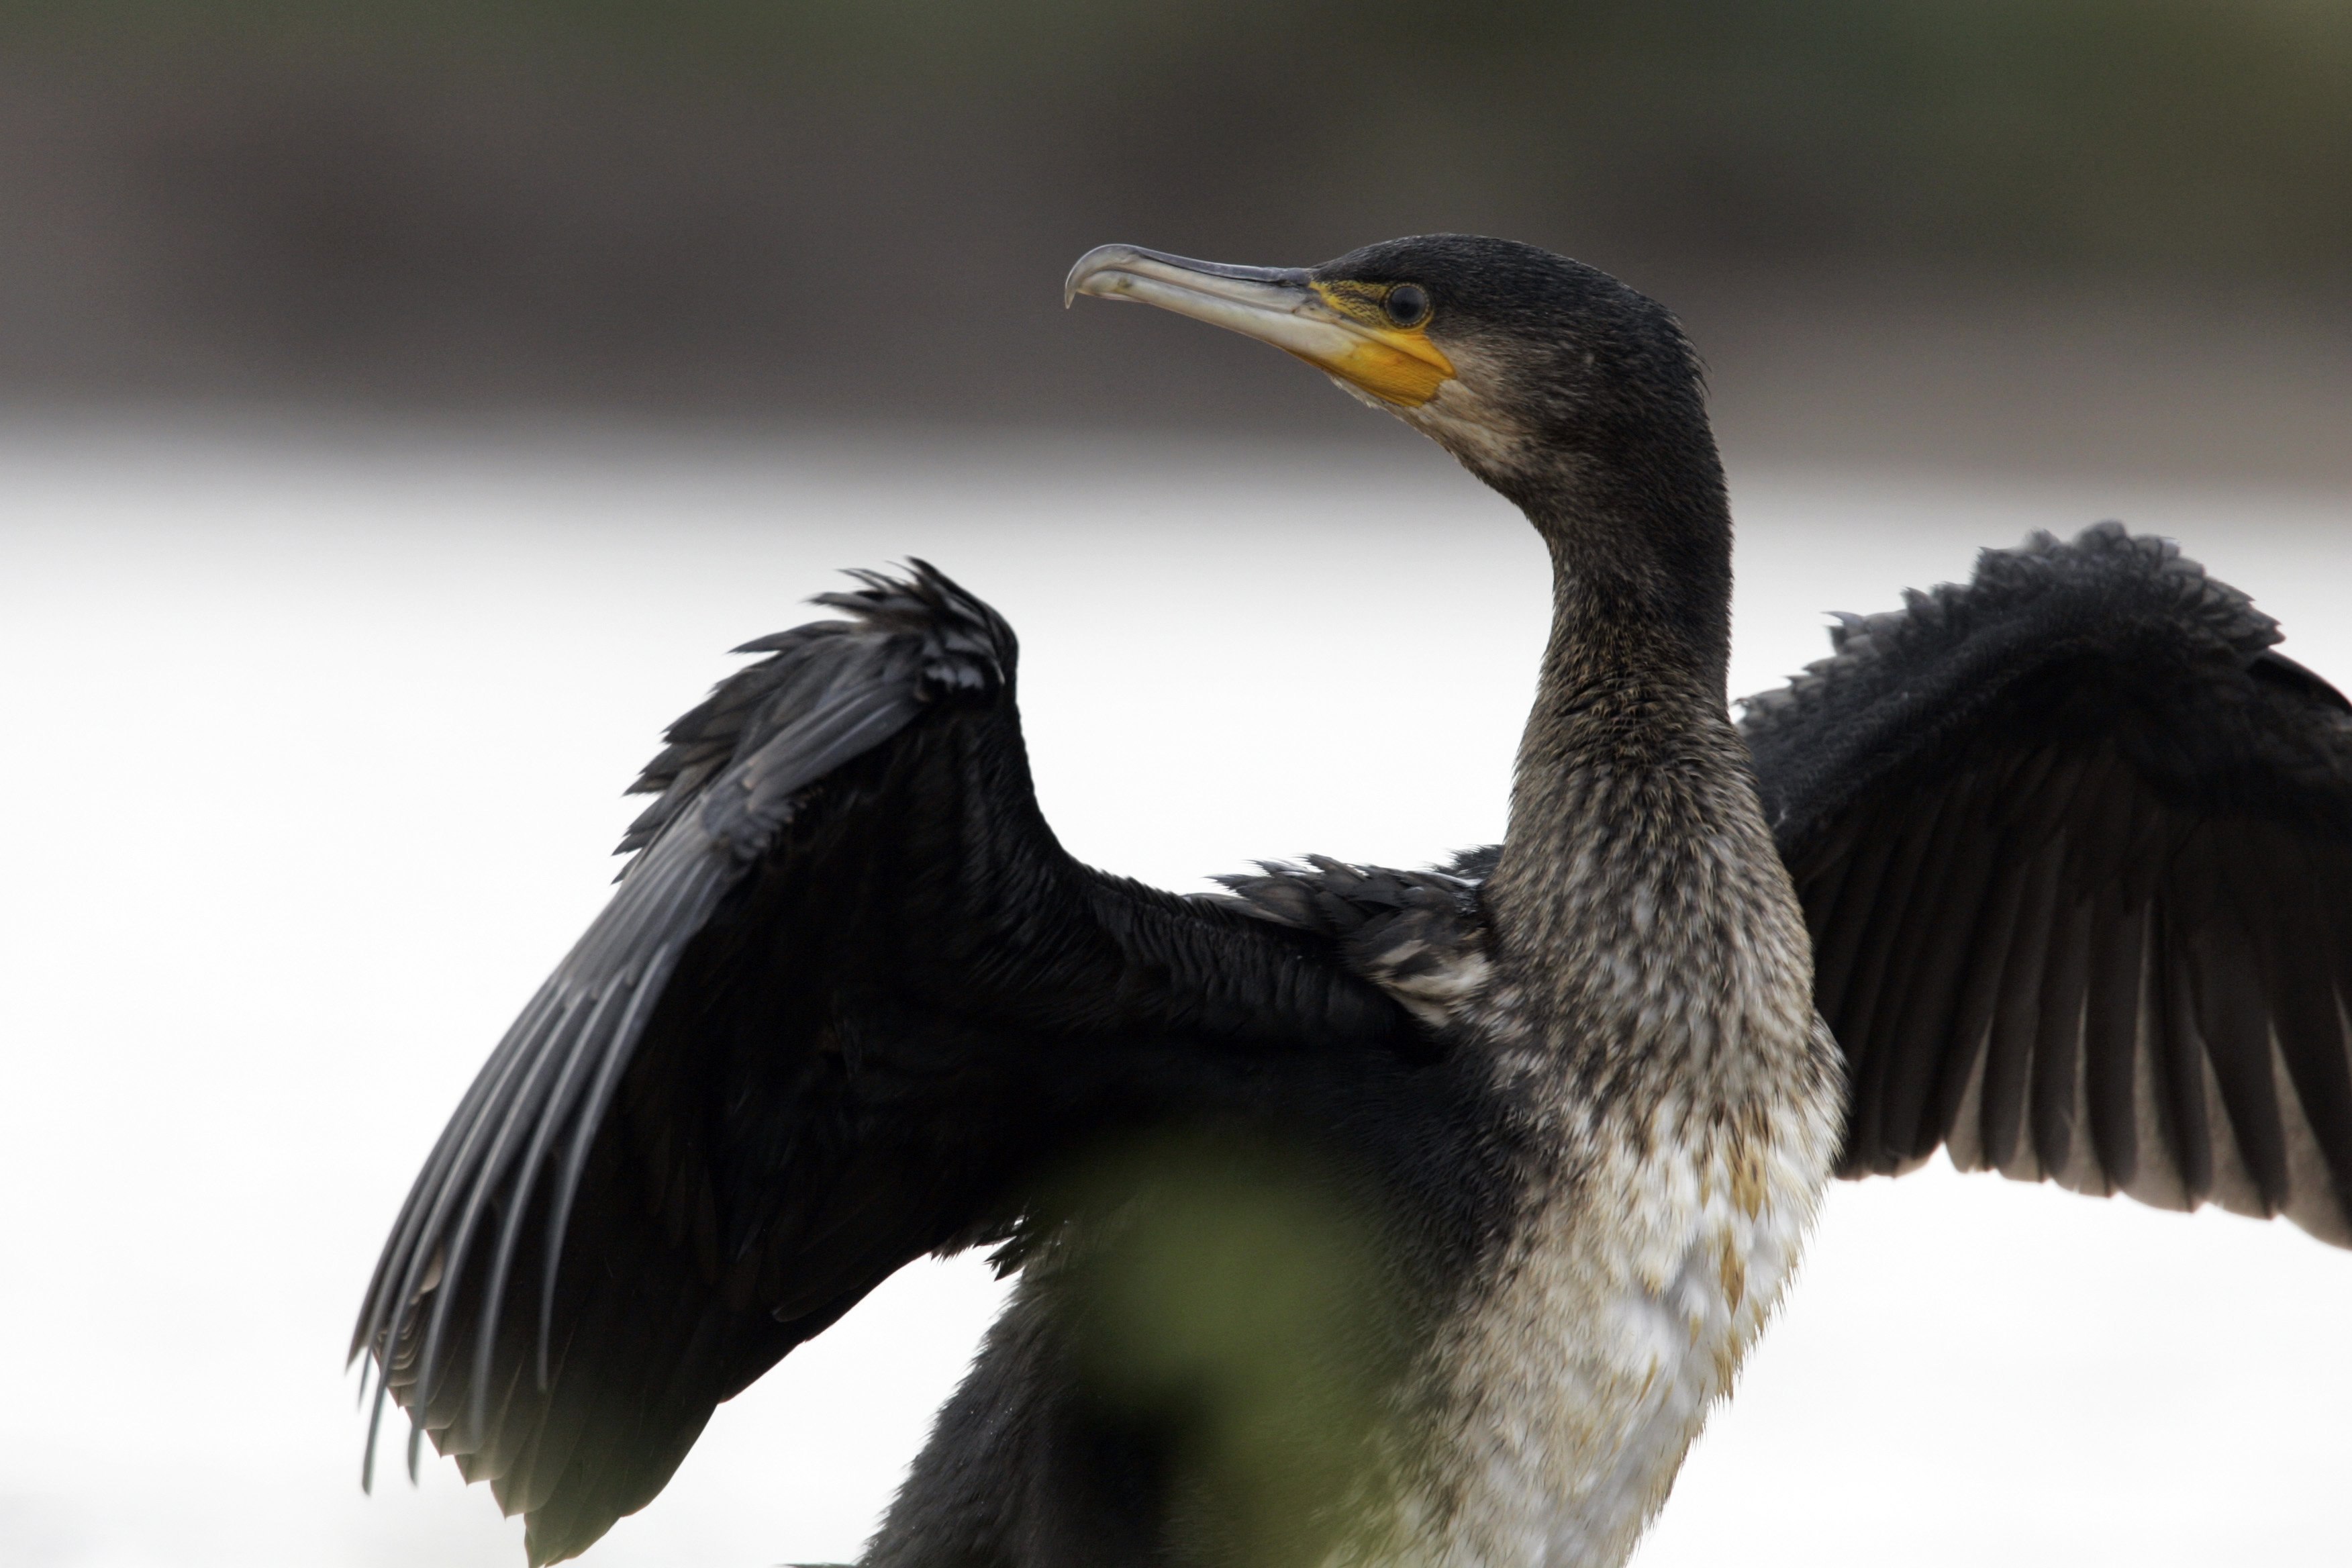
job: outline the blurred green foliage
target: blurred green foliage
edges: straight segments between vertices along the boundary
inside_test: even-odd
[[[209,44],[251,51],[373,50],[412,62],[560,59],[678,85],[856,86],[971,106],[1059,101],[1082,123],[1130,100],[1197,102],[1202,131],[1280,135],[1282,155],[1339,178],[1372,183],[1450,178],[1529,187],[1603,214],[1623,210],[1670,241],[1811,254],[1824,249],[1990,253],[2052,266],[2158,262],[2198,268],[2312,268],[2352,257],[2352,6],[2340,0],[1308,0],[1112,5],[1062,0],[17,0],[5,25],[17,39],[104,50]]]
[[[1076,1366],[1090,1394],[1164,1454],[1180,1542],[1170,1542],[1176,1559],[1250,1568],[1311,1568],[1330,1559],[1342,1521],[1377,1512],[1366,1489],[1379,1473],[1376,1441],[1405,1355],[1398,1279],[1379,1226],[1318,1161],[1248,1139],[1164,1135],[1125,1149],[1079,1173],[1084,1207],[1108,1215],[1077,1265]]]

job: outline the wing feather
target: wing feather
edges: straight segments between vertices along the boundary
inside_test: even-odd
[[[1879,1102],[1888,1142],[1906,1161],[1924,1159],[1940,1141],[1940,1134],[1923,1137],[1923,1121],[1929,1116],[1958,1009],[1969,931],[1967,921],[1983,899],[1996,868],[1991,858],[1961,847],[1983,829],[1985,781],[1972,773],[1957,779],[1948,831],[1940,836],[1941,855],[1931,881],[1922,885],[1917,917],[1903,923],[1903,943],[1892,961],[1904,977],[1900,1008],[1874,1037],[1886,1042],[1869,1063],[1885,1088],[1857,1100]]]
[[[1816,953],[1816,992],[1825,1011],[1843,1016],[1852,1010],[1853,992],[1874,922],[1847,915],[1826,931]],[[1883,894],[1890,863],[1899,849],[1899,837],[1895,826],[1872,813],[1863,816],[1842,896],[1844,907],[1858,911],[1874,908]]]
[[[2138,1194],[2141,1152],[2139,1100],[2145,1080],[2140,1021],[2143,1005],[2147,910],[2144,900],[2129,897],[2107,877],[2097,894],[2089,919],[2089,959],[2083,1005],[2083,1058],[2088,1131],[2095,1150],[2098,1167],[2116,1190]]]
[[[1013,706],[1014,640],[1000,617],[919,562],[905,579],[861,573],[857,590],[820,600],[849,614],[746,645],[763,656],[674,724],[636,787],[656,796],[622,844],[635,855],[607,905],[500,1040],[425,1161],[375,1268],[352,1344],[378,1372],[368,1463],[387,1398],[408,1413],[412,1468],[422,1434],[528,1521],[534,1564],[572,1556],[660,1490],[712,1411],[914,1257],[1003,1237],[1024,1219],[1024,1180],[1150,1094],[1226,1094],[1262,1078],[1265,1054],[1421,1050],[1407,1015],[1339,962],[1330,942],[1100,875],[1065,856],[1035,807]]]
[[[2272,650],[2276,626],[2169,545],[2105,523],[2066,544],[2040,534],[2020,551],[1987,552],[1972,584],[1907,596],[1906,609],[1833,627],[1834,654],[1784,689],[1749,700],[1746,725],[1765,800],[1816,939],[1816,998],[1853,1068],[1844,1173],[1899,1173],[1944,1142],[1958,1164],[2181,1207],[2210,1201],[2251,1215],[2284,1215],[2321,1237],[2352,1246],[2352,705],[2316,675]]]

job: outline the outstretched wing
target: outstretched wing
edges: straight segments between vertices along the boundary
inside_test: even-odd
[[[742,649],[766,654],[677,722],[637,787],[660,793],[622,846],[639,852],[609,904],[511,1027],[461,1103],[415,1182],[380,1260],[352,1341],[415,1424],[420,1432],[529,1521],[533,1564],[573,1556],[660,1490],[713,1410],[912,1258],[1000,1237],[1021,1216],[1024,1178],[1087,1138],[1269,1052],[1410,1048],[1413,1028],[1401,1009],[1329,959],[1329,944],[1200,900],[1181,900],[1079,867],[1059,848],[1035,806],[1013,703],[1014,638],[996,614],[920,563],[906,581],[863,574],[863,589],[822,599],[854,618],[806,626]]]
[[[1906,595],[1906,608],[1834,629],[1836,653],[1785,689],[1749,700],[1745,722],[1766,805],[1813,931],[1818,1004],[1848,1056],[1853,1093],[1843,1173],[1900,1173],[1948,1142],[1956,1163],[2182,1209],[2210,1200],[2239,1213],[2285,1215],[2323,1239],[2352,1246],[2352,704],[2323,680],[2274,651],[2276,625],[2166,542],[2105,523],[2064,544],[2041,533],[2018,551],[1986,552],[1970,584]]]

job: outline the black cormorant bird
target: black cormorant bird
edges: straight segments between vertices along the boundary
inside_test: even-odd
[[[823,600],[844,615],[746,645],[762,656],[670,728],[617,894],[503,1039],[429,1156],[384,1248],[353,1340],[415,1426],[528,1521],[532,1563],[570,1558],[660,1491],[713,1410],[914,1258],[989,1244],[1024,1277],[866,1554],[870,1568],[1084,1568],[1191,1563],[1530,1568],[1622,1563],[1781,1291],[1830,1175],[1902,1171],[1945,1144],[1958,1163],[2182,1208],[2210,1201],[2352,1243],[2352,711],[2332,687],[2273,650],[2274,626],[2166,544],[2106,527],[1985,557],[1974,580],[1834,632],[1836,654],[1733,722],[1725,701],[1732,529],[1694,353],[1664,309],[1594,269],[1517,243],[1444,235],[1371,246],[1310,270],[1225,268],[1115,246],[1081,259],[1068,291],[1154,304],[1275,343],[1426,434],[1523,509],[1551,551],[1556,608],[1501,845],[1423,873],[1317,861],[1232,879],[1228,897],[1180,898],[1090,869],[1063,853],[1034,801],[1014,704],[1015,639],[1000,617],[928,564]]]

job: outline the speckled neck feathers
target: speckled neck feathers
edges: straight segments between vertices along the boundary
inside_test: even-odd
[[[1788,1279],[1835,1148],[1839,1092],[1833,1047],[1814,1016],[1807,934],[1724,700],[1730,524],[1704,426],[1691,469],[1594,485],[1589,469],[1522,503],[1552,548],[1555,618],[1516,775],[1508,835],[1483,891],[1493,972],[1475,1023],[1521,1131],[1519,1205],[1493,1280],[1438,1338],[1432,1364],[1443,1391],[1432,1462],[1400,1495],[1397,1532],[1419,1544],[1388,1557],[1448,1568],[1614,1568],[1624,1562]]]
[[[1802,1035],[1808,966],[1803,931],[1723,696],[1727,644],[1730,521],[1712,444],[1700,433],[1681,477],[1567,470],[1521,500],[1550,547],[1554,568],[1554,621],[1518,761],[1508,835],[1486,892],[1502,962],[1535,1036],[1581,1057],[1588,1084],[1654,1058],[1712,1058],[1743,1017],[1763,1016]]]

